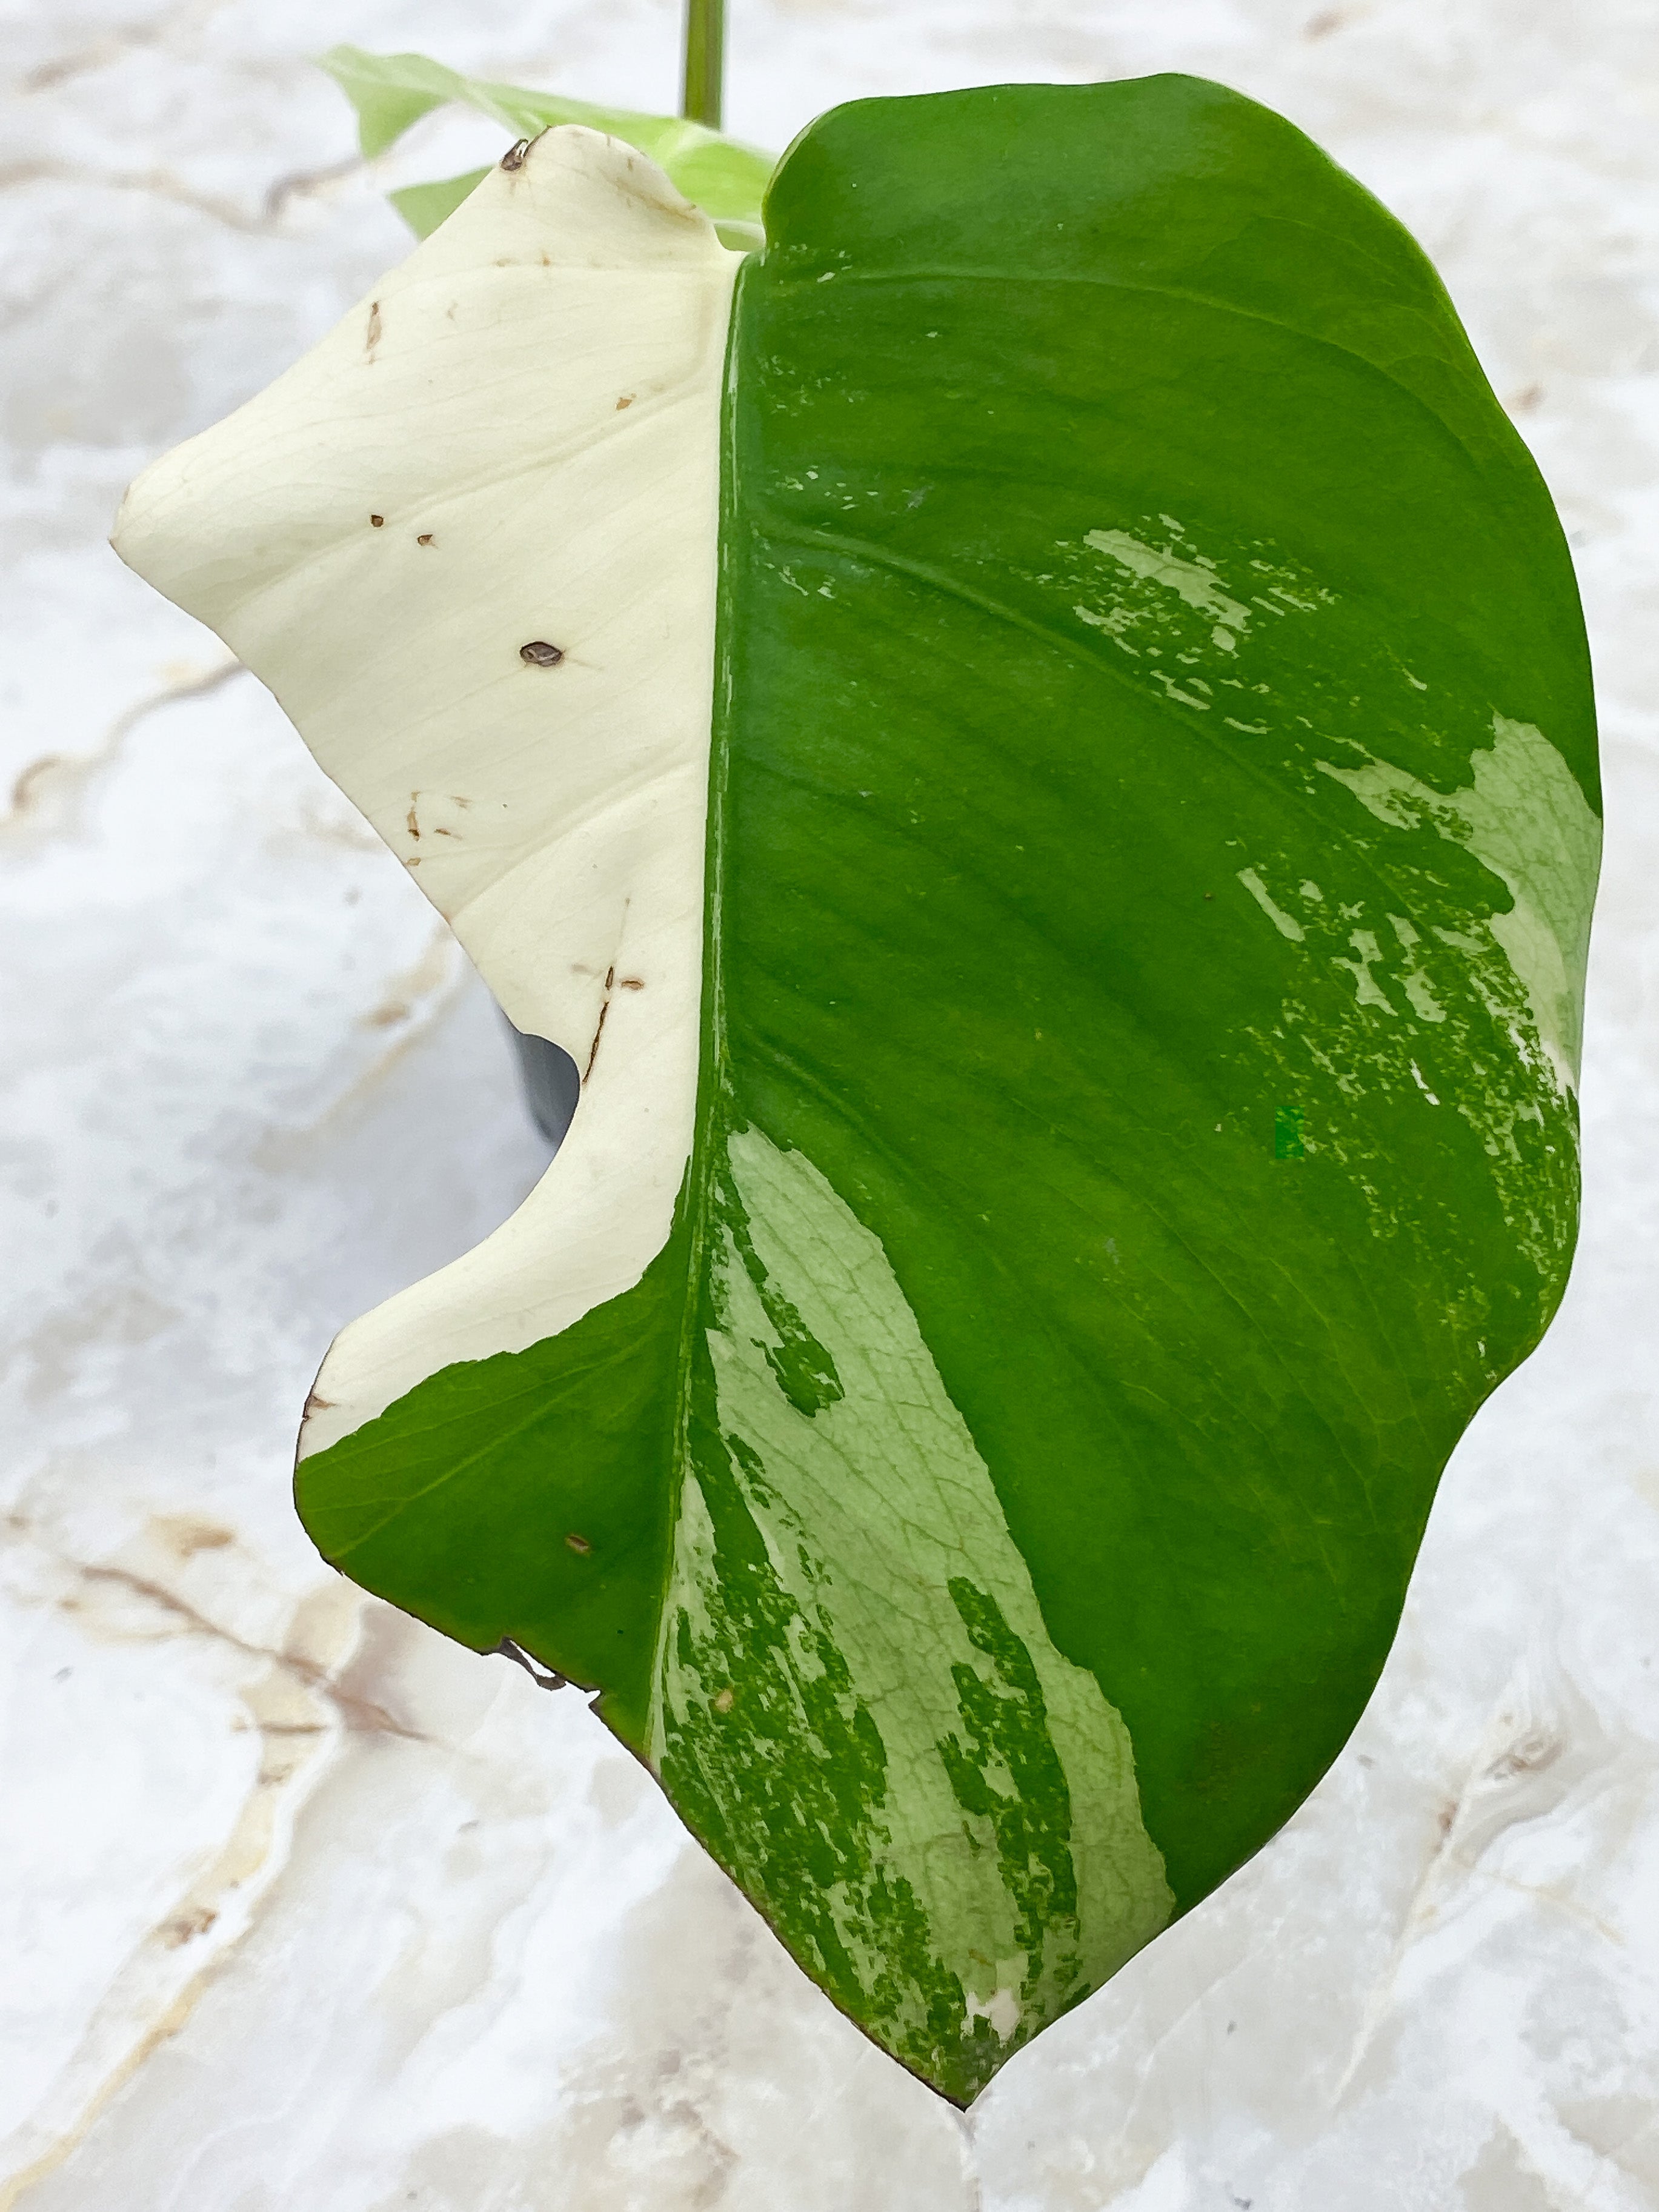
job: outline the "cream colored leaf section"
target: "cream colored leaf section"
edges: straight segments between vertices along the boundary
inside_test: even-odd
[[[690,1147],[696,1085],[718,526],[721,383],[736,256],[645,157],[616,140],[570,126],[538,138],[514,169],[503,166],[306,357],[239,412],[151,466],[127,494],[114,544],[131,567],[216,631],[279,699],[326,772],[356,801],[448,921],[515,1024],[562,1044],[586,1072],[581,1106],[550,1173],[511,1220],[471,1254],[343,1330],[320,1373],[301,1449],[319,1449],[369,1419],[440,1366],[538,1342],[631,1285],[665,1240]]]

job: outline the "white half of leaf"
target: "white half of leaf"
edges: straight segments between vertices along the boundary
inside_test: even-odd
[[[441,1367],[538,1342],[633,1285],[665,1240],[691,1145],[696,1073],[719,511],[720,390],[737,256],[642,155],[585,128],[560,127],[536,140],[517,170],[499,169],[316,349],[237,413],[152,465],[128,492],[113,542],[131,567],[216,631],[278,698],[319,761],[415,874],[518,1026],[561,1043],[586,1072],[582,1102],[559,1156],[522,1208],[474,1251],[343,1330],[321,1370],[301,1445],[312,1452],[352,1431]],[[562,649],[557,666],[527,665],[520,648],[534,641]]]

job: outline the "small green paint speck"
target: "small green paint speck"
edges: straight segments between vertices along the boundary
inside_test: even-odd
[[[1299,1106],[1280,1106],[1275,1109],[1273,1152],[1276,1160],[1305,1158],[1303,1111]]]

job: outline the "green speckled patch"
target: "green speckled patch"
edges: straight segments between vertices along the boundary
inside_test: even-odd
[[[1099,1984],[1167,1921],[1174,1902],[1142,1824],[1127,1732],[1093,1678],[1054,1650],[986,1468],[940,1377],[881,1247],[810,1162],[749,1128],[731,1137],[716,1215],[720,1251],[710,1279],[713,1416],[684,1479],[652,1730],[652,1757],[674,1798],[839,2003],[915,2068],[966,2102],[1004,2057]]]
[[[1581,1039],[1583,998],[1601,826],[1561,754],[1539,729],[1493,713],[1492,746],[1474,750],[1470,786],[1443,793],[1384,760],[1354,769],[1320,762],[1322,771],[1349,789],[1376,819],[1399,830],[1423,826],[1466,848],[1499,879],[1511,902],[1483,920],[1526,1000],[1525,1014],[1516,1010],[1520,1048],[1547,1067],[1559,1091],[1577,1088]],[[1444,1018],[1431,998],[1413,1002],[1425,1019]],[[1460,952],[1469,951],[1459,933],[1438,933]],[[1409,950],[1420,941],[1414,932],[1401,939]],[[1512,994],[1500,981],[1495,987],[1504,1000]]]

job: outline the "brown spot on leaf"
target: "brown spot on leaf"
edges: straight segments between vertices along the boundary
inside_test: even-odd
[[[418,842],[421,835],[417,817],[418,792],[411,793],[411,798],[406,816],[406,827],[410,838]]]
[[[633,991],[642,990],[645,987],[643,980],[636,978],[622,978],[618,988]]]
[[[431,545],[434,542],[434,532],[417,534],[416,543],[423,546]]]
[[[586,1555],[592,1552],[592,1547],[589,1540],[579,1534],[572,1533],[568,1534],[565,1540],[568,1547],[580,1554]]]
[[[543,667],[557,666],[565,657],[563,649],[545,641],[530,641],[520,647],[520,657],[526,664]]]
[[[621,411],[630,406],[637,395],[631,393],[619,398],[616,404],[616,411]]]
[[[514,172],[521,168],[527,155],[531,142],[528,138],[521,138],[510,147],[501,159],[500,166],[504,171]]]
[[[369,518],[372,526],[378,528],[384,526],[385,519],[383,515],[373,513]]]
[[[366,350],[372,355],[382,335],[382,325],[379,301],[371,302],[368,322],[366,339]]]

